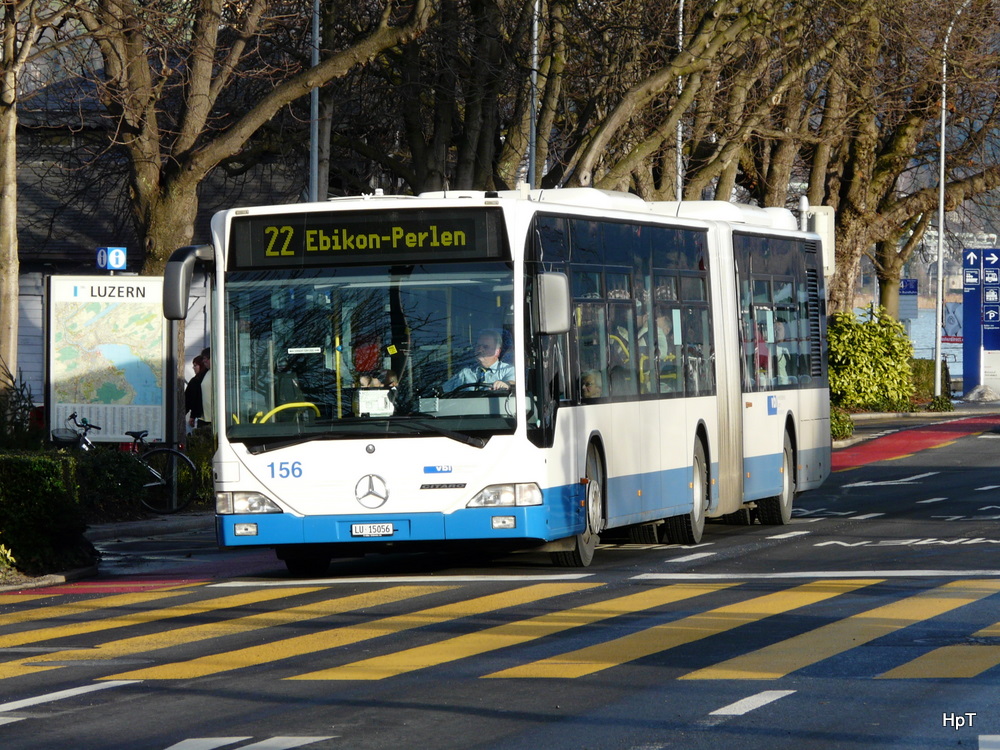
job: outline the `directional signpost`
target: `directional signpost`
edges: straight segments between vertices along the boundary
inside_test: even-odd
[[[964,390],[967,392],[978,385],[987,385],[1000,393],[1000,249],[966,249],[963,254],[963,310],[964,314],[963,365]]]

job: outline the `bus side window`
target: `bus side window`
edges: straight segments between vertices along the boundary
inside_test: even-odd
[[[580,371],[596,370],[603,375],[607,373],[608,365],[608,334],[605,316],[605,307],[602,301],[593,302],[578,302],[574,311],[577,339],[577,351]]]
[[[638,391],[637,387],[638,377],[637,373],[638,359],[632,305],[609,305],[610,324],[609,329],[609,379],[610,393],[612,397],[635,395]]]

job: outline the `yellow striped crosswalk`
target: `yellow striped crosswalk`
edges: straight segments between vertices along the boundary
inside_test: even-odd
[[[687,675],[680,679],[775,679],[850,649],[855,648],[918,621],[931,618],[1000,591],[1000,580],[986,581],[956,581],[883,606],[857,614],[754,652]]]
[[[463,662],[461,669],[485,679],[579,679],[641,659],[658,660],[671,650],[698,644],[684,653],[689,670],[675,675],[682,680],[778,680],[851,651],[890,638],[917,622],[941,632],[923,654],[915,654],[909,640],[904,663],[873,659],[872,679],[972,679],[1000,666],[1000,629],[990,597],[1000,596],[1000,579],[972,579],[909,585],[903,591],[875,577],[819,579],[795,585],[768,582],[763,589],[746,581],[634,584],[625,593],[613,584],[592,581],[503,583],[468,596],[465,582],[365,583],[349,594],[327,584],[264,586],[226,595],[200,585],[107,596],[7,597],[0,601],[0,681],[60,669],[76,669],[96,680],[181,680],[280,663],[280,678],[297,681],[358,681],[383,680]],[[698,642],[725,637],[725,659]],[[366,643],[364,659],[347,646]],[[964,607],[963,618],[943,617]],[[141,654],[142,668],[128,661]]]
[[[584,590],[598,584],[575,583],[571,584],[539,584],[499,594],[489,595],[404,615],[376,620],[372,622],[325,630],[221,654],[214,654],[193,660],[123,673],[105,678],[111,680],[134,679],[175,679],[199,677],[248,666],[254,666],[343,646],[373,638],[396,634],[413,629],[529,603],[560,594]],[[426,593],[435,589],[424,587]],[[410,587],[411,592],[422,587]]]
[[[630,635],[555,657],[488,675],[490,677],[580,677],[705,638],[758,620],[822,601],[876,582],[872,580],[853,581],[841,580],[830,582],[818,582],[805,584],[788,591],[779,592],[700,613],[677,621],[654,626]]]
[[[291,679],[314,680],[380,679],[516,645],[574,628],[592,624],[615,617],[675,602],[724,588],[732,584],[678,584],[598,603],[555,612],[461,636],[433,644],[390,654],[347,665],[300,675]]]
[[[963,643],[950,645],[938,648],[879,676],[885,679],[928,678],[972,678],[1000,664],[1000,645],[981,643]],[[972,640],[993,639],[1000,639],[1000,622],[972,633]]]

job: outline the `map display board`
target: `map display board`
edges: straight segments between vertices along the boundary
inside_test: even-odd
[[[164,440],[166,327],[162,312],[162,277],[71,276],[53,276],[49,278],[47,355],[48,367],[48,409],[50,428],[66,427],[65,420],[73,412],[102,428],[88,436],[95,442],[121,442],[132,441],[124,432],[147,429],[149,441]]]

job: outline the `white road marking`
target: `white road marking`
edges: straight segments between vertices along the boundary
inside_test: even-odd
[[[241,750],[289,750],[322,741],[335,738],[337,736],[276,736],[247,745],[242,746]],[[165,750],[214,750],[218,748],[252,739],[252,736],[234,737],[190,738],[171,746]]]
[[[321,741],[334,738],[336,736],[315,736],[311,737],[305,736],[298,737],[292,736],[288,736],[284,737],[278,736],[242,747],[242,750],[288,750]]]
[[[137,680],[119,680],[92,684],[38,696],[31,698],[0,704],[0,712],[13,711],[39,704],[60,700],[92,692],[141,682]]]
[[[796,537],[802,535],[807,535],[813,532],[809,531],[795,531],[793,532],[788,532],[783,534],[768,536],[767,539],[784,539]]]
[[[0,717],[0,726],[7,724],[12,723],[23,720],[24,717]]]
[[[711,712],[710,715],[717,716],[738,716],[743,715],[782,698],[797,692],[793,690],[768,690],[746,698]]]
[[[940,472],[929,472],[897,480],[875,481],[862,481],[850,484],[843,485],[844,488],[853,487],[887,486],[911,484],[915,484],[920,480],[935,475]]]
[[[368,583],[409,583],[416,584],[439,583],[490,582],[531,582],[542,581],[575,580],[592,577],[591,573],[539,575],[491,575],[427,576],[398,576],[321,579],[311,579],[271,581],[228,581],[207,585],[212,588],[287,586],[301,586],[304,582],[311,586],[322,585]]]
[[[874,518],[886,515],[883,513],[870,513],[863,515],[857,516],[853,516],[851,520],[866,520]]]
[[[666,560],[665,562],[671,563],[688,562],[703,558],[714,556],[717,553],[708,552],[703,553],[697,553],[677,558]]]
[[[631,580],[739,580],[821,578],[867,578],[871,577],[888,578],[927,577],[955,578],[972,577],[1000,577],[1000,570],[916,570],[875,570],[774,572],[755,574],[699,573],[649,573],[633,576]]]
[[[917,501],[917,504],[928,504],[940,502],[945,500],[948,498],[940,497],[933,498]]]
[[[974,491],[988,491],[1000,488],[1000,485],[986,485],[988,486],[979,487]]]
[[[238,737],[193,738],[184,740],[169,747],[165,750],[214,750],[218,748],[252,739],[252,736],[240,736]]]

